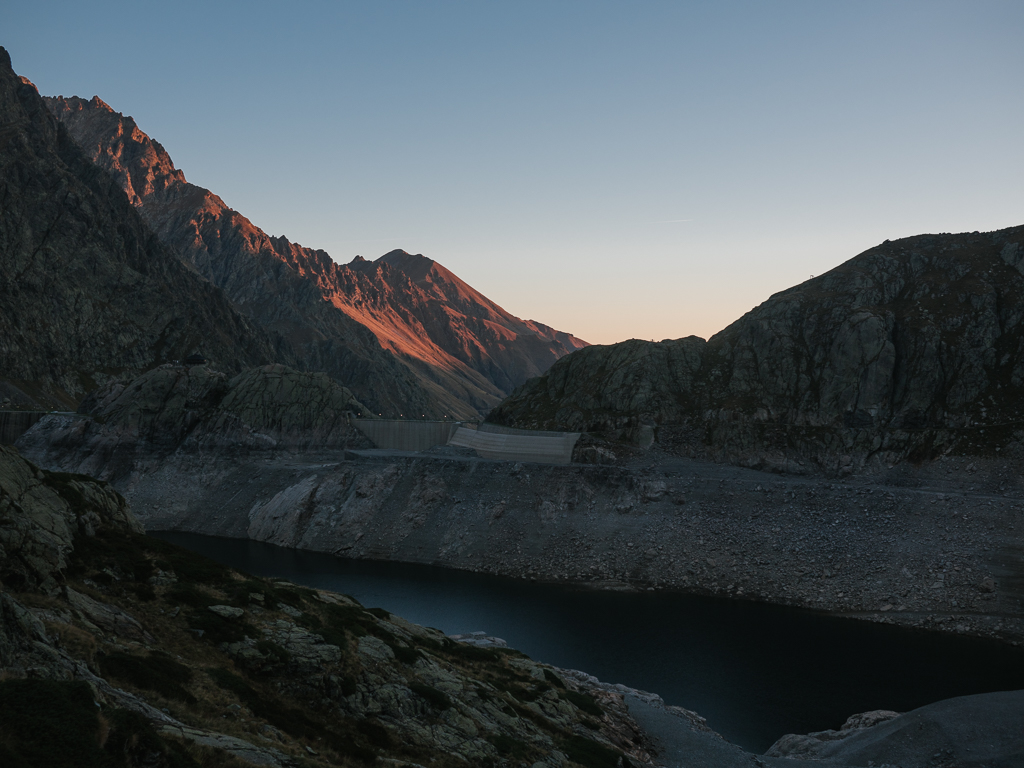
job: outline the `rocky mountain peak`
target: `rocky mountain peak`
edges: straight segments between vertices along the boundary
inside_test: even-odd
[[[379,257],[375,262],[385,263],[391,266],[410,273],[428,270],[436,261],[421,254],[412,254],[402,249],[395,249]]]
[[[154,193],[185,182],[185,175],[176,168],[165,149],[139,129],[133,118],[115,111],[97,96],[87,101],[79,97],[42,97],[50,112],[67,127],[90,159],[115,175],[133,206],[141,207],[145,198]]]
[[[499,402],[514,386],[543,371],[562,355],[586,345],[575,337],[518,318],[501,308],[432,259],[397,249],[372,262],[358,256],[346,265],[337,264],[325,251],[307,248],[282,237],[271,237],[208,190],[188,183],[162,146],[140,130],[133,120],[96,101],[60,97],[47,100],[47,106],[94,162],[113,173],[156,235],[228,296],[256,322],[277,334],[306,369],[323,369],[351,389],[374,413],[416,412],[441,417],[473,418]]]

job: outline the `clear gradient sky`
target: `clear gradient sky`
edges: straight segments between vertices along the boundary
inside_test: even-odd
[[[400,248],[434,258],[514,314],[541,321],[594,343],[713,334],[777,291],[827,270],[883,240],[927,232],[985,231],[1024,223],[1024,2],[824,2],[529,2],[196,2],[4,0],[0,20],[0,43],[10,51],[15,68],[48,95],[99,96],[163,144],[190,181],[209,188],[267,232],[328,251],[340,263]]]

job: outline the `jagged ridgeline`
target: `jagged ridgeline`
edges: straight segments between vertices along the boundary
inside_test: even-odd
[[[267,334],[234,309],[222,292],[184,264],[151,233],[114,179],[91,162],[48,111],[33,85],[14,74],[7,51],[0,49],[0,274],[0,389],[49,407],[72,404],[112,376],[131,376],[170,360],[183,359],[198,347],[221,369],[235,373],[245,367],[276,360],[289,361]]]
[[[854,470],[873,460],[888,464],[905,459],[927,460],[948,451],[964,454],[1019,455],[1024,427],[1024,226],[987,233],[925,235],[884,242],[827,273],[775,295],[709,340],[692,337],[655,343],[633,340],[614,345],[589,347],[560,360],[545,374],[522,385],[490,415],[495,422],[516,427],[587,431],[611,440],[658,446],[685,455],[733,461],[750,466],[800,471],[816,467],[835,471]]]
[[[586,345],[580,339],[537,322],[520,319],[498,306],[432,259],[395,250],[372,262],[357,257],[347,265],[336,264],[327,253],[268,235],[210,191],[187,182],[162,145],[141,131],[132,118],[115,111],[98,98],[45,98],[48,108],[95,163],[112,174],[159,240],[218,288],[254,323],[275,335],[300,369],[325,371],[351,389],[373,412],[392,416],[473,418],[500,402],[514,387],[546,370],[557,358]]]

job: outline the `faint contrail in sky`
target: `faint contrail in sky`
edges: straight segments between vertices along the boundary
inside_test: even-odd
[[[670,223],[689,222],[693,219],[675,219],[673,220],[668,220],[649,222],[650,223]]]

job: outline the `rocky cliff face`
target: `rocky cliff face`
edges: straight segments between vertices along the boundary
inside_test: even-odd
[[[324,251],[305,248],[282,237],[270,237],[208,190],[188,183],[161,145],[139,130],[133,119],[117,113],[100,100],[58,97],[46,100],[50,109],[97,164],[113,173],[158,237],[224,291],[255,321],[282,336],[306,369],[324,370],[353,388],[360,400],[377,413],[469,417],[498,403],[512,388],[547,369],[560,356],[586,345],[582,341],[538,323],[518,319],[494,304],[432,260],[395,251],[371,263],[358,258],[345,267],[334,262]]]
[[[635,340],[605,347],[591,347],[559,361],[548,373],[519,388],[491,416],[504,425],[589,431],[641,443],[653,440],[674,451],[798,471],[802,462],[833,471],[849,470],[872,462],[889,464],[904,459],[929,459],[946,452],[992,454],[1015,449],[1024,433],[1024,323],[1024,226],[991,233],[917,236],[876,246],[826,274],[774,296],[708,341],[694,337],[654,344]]]
[[[302,373],[277,364],[246,370],[232,378],[204,366],[189,367],[168,365],[150,371],[126,385],[115,381],[91,394],[80,407],[90,418],[55,417],[20,439],[21,448],[39,458],[46,466],[73,465],[104,479],[120,480],[132,473],[146,473],[175,452],[196,453],[215,451],[238,457],[252,453],[371,446],[366,437],[350,424],[350,417],[372,417],[365,407],[326,374]]]
[[[157,241],[111,176],[95,167],[52,116],[33,86],[13,73],[7,51],[0,51],[0,272],[0,387],[6,394],[49,406],[71,404],[111,376],[136,374],[163,362],[184,357],[197,348],[229,372],[277,358],[267,334],[256,329],[221,293]]]

